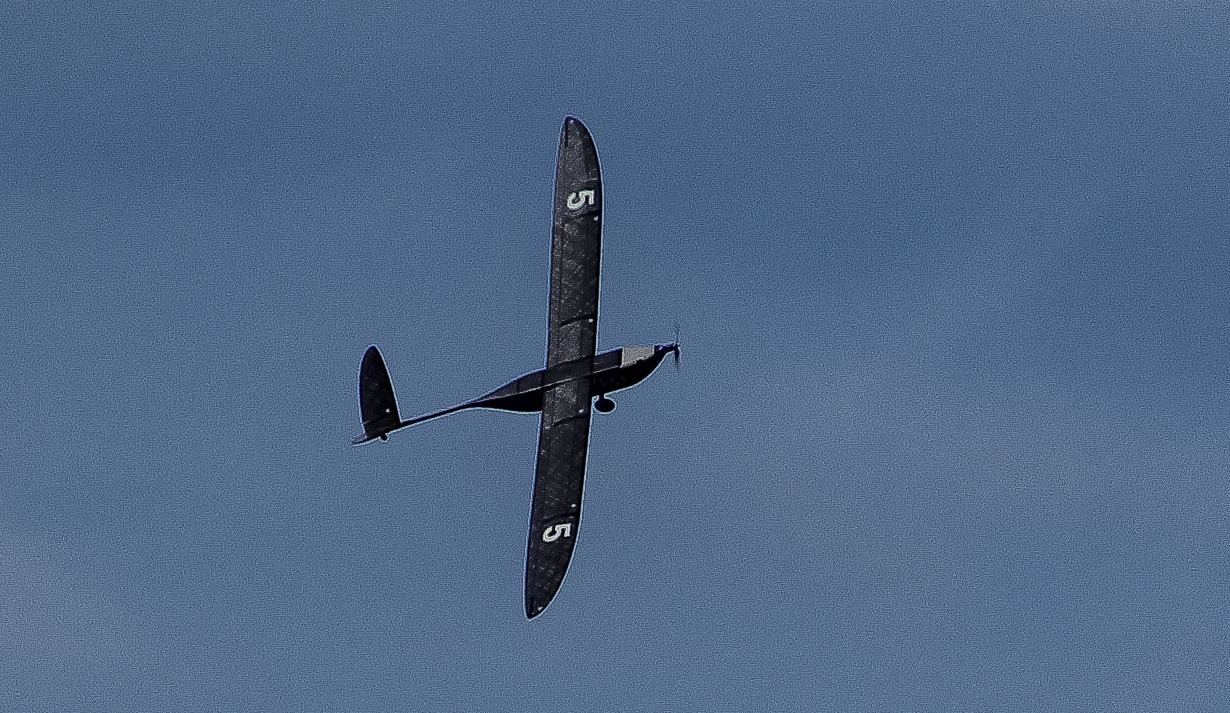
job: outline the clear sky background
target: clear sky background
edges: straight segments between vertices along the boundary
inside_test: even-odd
[[[894,711],[1227,710],[1230,648],[1230,7],[1218,1],[860,2],[819,3],[350,3],[127,5],[102,11],[86,3],[8,3],[0,13],[0,710],[125,710]],[[357,449],[357,364],[369,343],[384,350],[405,414],[455,404],[544,363],[552,179],[560,124],[567,113],[586,121],[600,149],[606,194],[600,348],[684,339],[683,368],[664,367],[594,422],[579,547],[560,595],[541,618],[525,621],[522,589],[537,417],[468,411]]]

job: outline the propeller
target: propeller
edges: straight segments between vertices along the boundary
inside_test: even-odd
[[[680,325],[677,320],[674,325],[675,330],[674,339],[674,346],[673,355],[674,367],[678,370],[680,366],[681,355],[680,334]]]

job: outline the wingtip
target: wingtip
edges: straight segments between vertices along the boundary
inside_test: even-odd
[[[525,601],[525,608],[527,619],[533,619],[544,613],[547,608],[551,605],[555,597],[554,593],[549,596],[544,602],[536,599],[527,593]]]
[[[589,136],[589,130],[582,120],[575,116],[571,115],[567,115],[564,120],[561,135],[561,140],[564,145],[568,145],[570,136],[574,135],[581,136]]]
[[[525,610],[527,619],[533,619],[542,614],[551,602],[552,597],[548,599],[544,602],[540,602],[538,598],[530,591],[526,591],[524,600],[525,604]]]

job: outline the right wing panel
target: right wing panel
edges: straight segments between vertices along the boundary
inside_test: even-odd
[[[547,367],[565,362],[586,359],[594,355],[596,344],[599,286],[602,203],[602,184],[596,148],[591,135],[582,122],[574,117],[567,117],[561,133],[556,169],[551,262]]]

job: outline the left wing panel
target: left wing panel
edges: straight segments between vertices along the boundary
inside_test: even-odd
[[[552,600],[562,583],[571,559],[579,527],[591,416],[589,379],[577,379],[560,384],[547,390],[544,395],[527,554],[525,600],[527,617],[532,618],[541,613]]]

